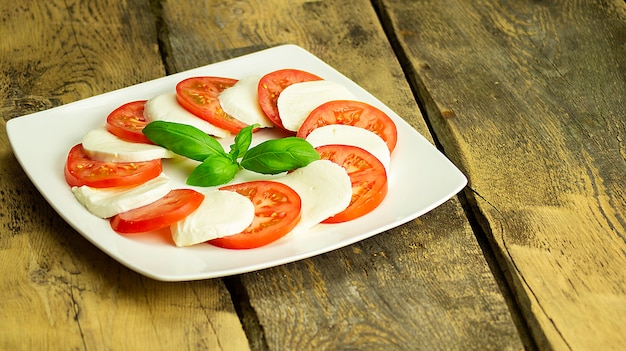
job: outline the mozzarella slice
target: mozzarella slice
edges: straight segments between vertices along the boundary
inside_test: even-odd
[[[136,186],[105,188],[95,188],[87,186],[72,187],[72,191],[77,200],[88,210],[93,214],[101,218],[108,218],[120,213],[144,206],[156,201],[170,192],[171,188],[169,178],[163,173],[157,177],[148,181],[142,185]]]
[[[175,93],[168,93],[155,96],[147,101],[144,108],[144,117],[148,122],[157,121],[157,120],[185,124],[193,126],[206,133],[218,137],[225,137],[231,135],[227,130],[217,127],[205,120],[201,119],[184,108],[178,103]]]
[[[180,247],[193,245],[217,238],[237,234],[246,229],[253,221],[255,214],[255,208],[251,201],[246,197],[235,192],[231,191],[214,190],[205,193],[205,197],[200,207],[184,219],[171,226],[172,237],[176,245]]]
[[[285,128],[292,131],[297,132],[304,121],[313,110],[320,105],[329,101],[338,100],[355,100],[354,95],[344,86],[335,82],[323,80],[296,83],[288,86],[280,94],[277,101],[278,112],[282,123]]]
[[[349,125],[333,124],[320,127],[313,130],[305,139],[315,147],[334,144],[349,145],[359,147],[367,151],[376,157],[383,165],[388,173],[390,164],[391,155],[386,143],[381,137],[366,129]]]
[[[284,176],[285,177],[274,179],[289,186],[297,192],[301,198],[301,219],[292,232],[299,232],[307,230],[324,220],[344,210],[350,203],[352,196],[352,188],[351,181],[344,168],[328,160],[317,160]]]
[[[107,162],[140,162],[163,158],[169,158],[174,157],[174,153],[160,146],[151,144],[130,142],[119,138],[108,131],[104,126],[90,131],[83,137],[82,145],[86,154],[92,159]]]
[[[258,124],[262,127],[272,127],[275,125],[267,117],[262,110],[258,101],[258,85],[260,78],[259,76],[247,76],[238,81],[235,85],[224,90],[218,95],[218,99],[223,110],[232,117],[249,125]]]

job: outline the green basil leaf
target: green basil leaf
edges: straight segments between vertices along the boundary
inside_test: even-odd
[[[238,164],[232,162],[232,161],[228,156],[222,155],[212,155],[207,158],[191,172],[186,182],[188,185],[208,187],[221,185],[227,183],[233,179],[239,170]]]
[[[210,136],[198,129],[189,125],[171,122],[161,121],[155,121],[150,123],[143,128],[143,132],[150,140],[156,144],[164,147],[175,153],[197,161],[203,161],[208,157],[214,155],[227,155],[219,142]]]
[[[268,140],[248,150],[244,156],[240,163],[242,167],[248,170],[264,174],[276,174],[305,166],[314,161],[320,159],[320,156],[310,143],[299,137],[287,137],[287,138]]]
[[[258,123],[253,125],[247,126],[241,129],[235,137],[234,142],[231,146],[230,153],[231,158],[235,163],[241,157],[243,157],[250,146],[252,139],[253,129],[258,127]]]

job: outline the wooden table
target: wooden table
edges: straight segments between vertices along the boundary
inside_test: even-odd
[[[304,47],[376,96],[440,148],[468,176],[469,184],[461,194],[416,220],[356,244],[323,255],[261,271],[218,279],[177,283],[154,281],[127,269],[86,241],[58,216],[33,186],[14,157],[4,127],[0,133],[2,167],[0,175],[0,350],[156,350],[160,349],[237,350],[517,350],[526,349],[591,350],[626,350],[626,4],[620,0],[576,1],[421,0],[248,1],[132,0],[127,1],[5,0],[0,5],[0,110],[3,124],[11,119],[170,74],[287,43]]]

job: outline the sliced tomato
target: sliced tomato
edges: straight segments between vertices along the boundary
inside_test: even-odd
[[[112,229],[119,233],[139,233],[152,231],[167,227],[183,219],[198,208],[204,199],[204,195],[192,189],[174,189],[160,199],[150,204],[125,212],[118,214],[111,218],[110,223]]]
[[[180,105],[195,115],[207,121],[215,126],[229,131],[235,134],[247,125],[247,124],[227,114],[222,108],[220,103],[218,97],[221,92],[237,83],[238,80],[229,78],[219,77],[191,77],[179,82],[176,87],[177,100]]]
[[[145,119],[143,113],[146,100],[140,100],[127,103],[119,107],[110,113],[107,117],[107,122],[106,127],[109,132],[124,140],[135,142],[153,144],[142,132],[142,130],[148,123]]]
[[[322,80],[322,78],[308,72],[294,69],[283,69],[268,73],[260,79],[258,87],[258,97],[260,106],[267,117],[277,126],[283,129],[285,129],[280,118],[277,103],[278,98],[281,92],[288,86],[295,83],[318,80]]]
[[[358,147],[346,145],[325,145],[316,148],[322,159],[326,159],[338,164],[346,170],[350,178],[352,185],[352,197],[349,206],[343,211],[323,221],[325,223],[337,223],[349,221],[355,219],[368,213],[375,209],[384,199],[388,190],[388,184],[386,171],[383,165],[375,156],[363,149]]]
[[[249,198],[255,206],[255,216],[250,226],[241,233],[221,238],[210,240],[209,243],[219,247],[231,249],[247,249],[259,247],[270,243],[288,234],[300,220],[301,208],[301,200],[299,195],[290,187],[281,183],[270,181],[252,181],[223,187],[219,189],[233,191]]]
[[[314,109],[305,120],[297,133],[297,137],[306,138],[315,128],[333,124],[338,124],[349,125],[364,128],[373,132],[382,138],[386,143],[390,151],[393,151],[397,142],[397,129],[395,124],[388,115],[379,109],[364,102],[349,100],[335,100],[323,104]]]
[[[77,144],[69,151],[65,167],[65,176],[67,183],[71,186],[79,186],[86,185],[91,187],[102,188],[122,186],[138,185],[156,177],[162,173],[162,164],[160,159],[143,162],[133,162],[127,163],[105,162],[93,160],[88,157],[84,151],[82,144]]]

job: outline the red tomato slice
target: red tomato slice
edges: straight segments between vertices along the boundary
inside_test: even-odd
[[[146,100],[140,100],[127,103],[119,107],[110,113],[107,118],[107,122],[106,126],[108,131],[120,138],[131,142],[135,142],[153,144],[142,132],[142,129],[148,124],[143,115]]]
[[[192,189],[176,189],[171,191],[162,198],[150,204],[125,212],[118,214],[111,218],[110,224],[113,230],[119,233],[139,233],[152,231],[167,227],[183,219],[198,208],[204,199],[204,195]]]
[[[218,97],[221,92],[237,83],[236,79],[217,77],[192,77],[179,82],[176,87],[177,99],[180,105],[195,115],[207,121],[215,126],[229,131],[235,134],[248,125],[225,113],[221,106]]]
[[[85,153],[82,144],[77,144],[69,151],[65,168],[65,176],[67,183],[71,186],[79,186],[86,185],[91,187],[102,188],[122,186],[138,185],[156,177],[162,173],[162,164],[160,159],[143,162],[120,163],[96,161],[89,158]]]
[[[320,77],[304,71],[293,69],[283,69],[268,73],[260,79],[258,87],[258,97],[260,106],[267,117],[277,126],[283,129],[285,129],[280,118],[277,103],[278,98],[281,92],[288,86],[295,83],[318,80],[323,80]]]
[[[386,143],[391,153],[394,149],[397,142],[397,129],[395,124],[387,114],[375,107],[361,101],[343,100],[337,100],[324,103],[313,110],[305,120],[297,133],[298,137],[305,138],[315,129],[326,125],[337,124],[349,125],[364,128],[373,132],[382,138]]]
[[[351,180],[352,186],[352,198],[348,207],[343,211],[323,221],[325,223],[337,223],[349,221],[364,215],[370,212],[378,206],[386,196],[388,189],[388,182],[385,168],[379,160],[370,153],[363,149],[358,147],[345,145],[324,145],[316,148],[322,159],[326,159],[338,164],[346,170]]]
[[[281,183],[270,181],[252,181],[223,187],[219,190],[234,191],[249,198],[255,206],[255,217],[250,226],[241,233],[221,238],[210,240],[209,243],[219,247],[231,249],[247,249],[259,247],[270,243],[282,237],[291,231],[300,220],[301,206],[300,196],[290,187]]]

